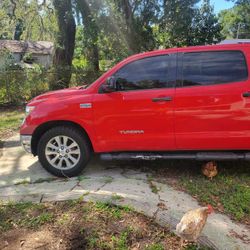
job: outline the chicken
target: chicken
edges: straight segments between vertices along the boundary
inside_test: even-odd
[[[213,209],[211,205],[206,206],[208,207],[203,207],[189,211],[182,217],[181,221],[177,224],[176,229],[176,231],[177,235],[181,237],[181,246],[182,248],[183,240],[186,240],[192,242],[196,242],[202,231],[206,223],[208,215],[212,213]]]
[[[202,168],[202,173],[206,176],[212,180],[212,178],[216,176],[218,173],[217,166],[216,162],[210,161],[212,162],[209,162],[203,165]]]

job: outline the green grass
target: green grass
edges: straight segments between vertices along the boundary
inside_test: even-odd
[[[164,246],[161,244],[156,244],[158,243],[154,244],[153,244],[147,247],[146,250],[164,250]]]
[[[211,248],[202,246],[198,247],[197,245],[193,244],[191,245],[189,245],[184,248],[186,250],[213,250]]]
[[[13,223],[11,222],[15,221],[15,224],[21,226],[29,227],[31,228],[35,228],[48,222],[52,220],[54,216],[43,209],[45,208],[43,204],[37,204],[29,202],[19,203],[13,203],[11,202],[6,205],[0,205],[0,232],[3,232],[8,230],[12,228],[13,227]],[[34,211],[37,211],[38,214],[36,215],[33,214]]]
[[[114,235],[111,236],[111,240],[110,242],[106,242],[101,239],[95,231],[91,233],[91,234],[87,239],[86,238],[87,242],[88,249],[106,249],[125,250],[129,249],[128,243],[128,239],[131,233],[132,232],[130,228],[126,228],[118,234]]]
[[[129,249],[128,248],[127,241],[128,241],[128,237],[130,232],[126,230],[124,231],[118,236],[112,236],[112,240],[114,247],[114,249],[125,250]]]
[[[219,169],[219,174],[211,181],[202,175],[182,175],[180,179],[180,183],[182,187],[199,200],[205,204],[210,204],[219,210],[228,214],[232,216],[235,220],[242,221],[246,221],[250,222],[250,184],[249,163],[235,162],[234,164],[239,165],[234,167],[226,166],[223,168]]]
[[[37,216],[35,216],[23,219],[22,220],[20,224],[22,226],[24,226],[30,228],[36,228],[49,222],[53,221],[54,217],[52,213],[47,212],[43,212]]]
[[[123,197],[115,193],[111,196],[111,198],[112,200],[117,201],[124,199],[123,198]]]
[[[127,213],[134,212],[133,208],[130,207],[126,205],[125,206],[115,205],[114,205],[110,202],[99,202],[101,201],[97,202],[96,201],[95,206],[96,210],[101,212],[105,212],[108,217],[116,219],[120,219],[124,213]]]
[[[24,111],[20,109],[12,110],[8,109],[4,110],[5,109],[0,109],[0,132],[2,132],[7,129],[14,130],[18,129],[18,128],[21,124],[22,120],[24,117]]]
[[[118,206],[115,206],[108,202],[97,202],[95,206],[96,209],[103,212],[106,212],[107,216],[110,217],[114,218],[119,219],[122,217],[122,208]]]

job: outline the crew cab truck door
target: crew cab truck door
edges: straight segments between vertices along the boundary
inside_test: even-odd
[[[130,62],[121,68],[112,75],[116,79],[118,88],[115,92],[109,93],[97,93],[94,97],[94,106],[95,128],[98,144],[97,151],[101,152],[116,151],[154,151],[170,149],[175,149],[173,113],[173,106],[175,89],[176,71],[176,54],[165,55],[146,57]]]
[[[181,150],[215,150],[250,149],[250,98],[246,97],[250,89],[250,83],[248,73],[249,69],[247,65],[246,56],[246,51],[243,47],[241,50],[224,50],[222,48],[215,51],[196,51],[194,52],[187,50],[182,53],[178,60],[179,81],[180,85],[176,88],[175,105],[175,122],[176,140],[177,148]]]

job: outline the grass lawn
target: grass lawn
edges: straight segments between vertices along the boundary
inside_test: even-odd
[[[250,162],[233,161],[229,162],[218,162],[218,175],[212,180],[207,179],[206,177],[202,175],[201,170],[202,163],[194,161],[156,161],[150,162],[139,163],[144,166],[139,168],[149,172],[150,180],[155,180],[172,185],[174,188],[185,191],[194,197],[203,205],[211,204],[217,211],[227,214],[234,220],[250,225]]]
[[[7,135],[13,131],[18,129],[21,124],[22,120],[24,117],[24,109],[22,108],[2,108],[1,106],[0,111],[0,138],[2,137],[6,137]]]
[[[131,208],[127,207],[114,206],[107,203],[98,202],[96,203],[86,203],[80,199],[75,201],[57,202],[45,204],[20,203],[14,204],[0,205],[0,237],[1,247],[8,249],[19,249],[21,247],[25,249],[91,249],[121,250],[132,249],[158,250],[171,249],[177,250],[180,249],[180,239],[167,229],[156,224],[144,215],[134,212]],[[185,249],[196,249],[195,245],[188,245]]]

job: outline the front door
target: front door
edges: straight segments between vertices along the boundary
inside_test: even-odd
[[[182,56],[182,60],[178,60],[181,74],[179,76],[183,83],[176,89],[175,104],[175,120],[176,142],[178,150],[221,150],[244,149],[250,149],[250,99],[244,96],[250,91],[250,82],[248,79],[248,71],[244,51],[224,51],[226,50],[192,52],[187,50]]]
[[[101,152],[106,151],[153,151],[175,149],[173,111],[173,105],[175,89],[176,54],[171,54],[143,58],[130,62],[121,68],[113,75],[117,81],[118,88],[116,92],[110,93],[97,93],[94,98],[94,112],[98,145],[97,151]]]

